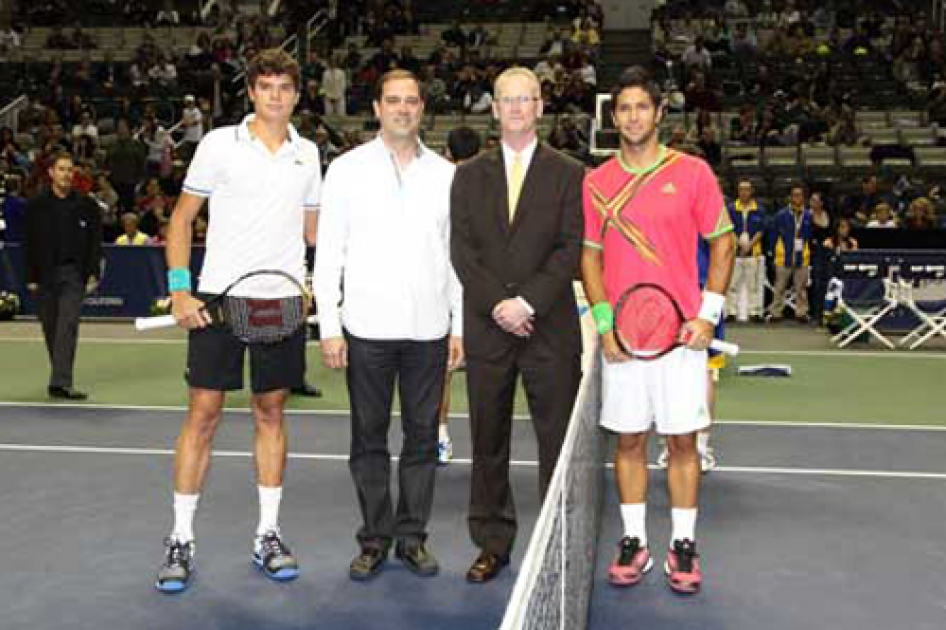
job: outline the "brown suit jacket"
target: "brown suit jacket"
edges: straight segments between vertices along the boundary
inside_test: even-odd
[[[508,191],[501,147],[487,152],[459,166],[454,178],[451,197],[451,248],[453,264],[464,289],[464,343],[466,352],[471,358],[496,359],[517,350],[552,358],[581,354],[581,339],[572,282],[578,276],[581,246],[583,236],[582,185],[584,170],[581,164],[540,142],[527,169],[514,219],[510,225],[508,217]],[[504,331],[492,319],[492,309],[504,298],[522,296],[536,310],[533,335],[525,341]]]

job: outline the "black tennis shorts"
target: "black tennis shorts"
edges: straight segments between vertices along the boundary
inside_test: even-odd
[[[185,379],[189,387],[219,391],[241,390],[244,386],[245,356],[249,351],[249,367],[251,390],[254,394],[299,387],[303,384],[305,365],[305,354],[306,331],[304,326],[290,338],[273,344],[247,344],[241,341],[223,326],[212,325],[205,328],[189,330],[187,363]]]

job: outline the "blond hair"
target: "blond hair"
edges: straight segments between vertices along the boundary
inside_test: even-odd
[[[503,82],[514,77],[521,77],[525,78],[533,83],[537,93],[541,95],[541,83],[535,73],[531,70],[527,68],[518,66],[508,68],[498,75],[494,82],[494,98],[499,98],[500,94],[500,87]]]

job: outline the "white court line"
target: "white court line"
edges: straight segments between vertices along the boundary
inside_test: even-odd
[[[824,469],[804,468],[719,466],[712,474],[725,473],[760,475],[785,475],[831,477],[924,480],[946,480],[946,473],[844,469]],[[127,447],[102,447],[0,443],[0,451],[11,452],[23,452],[47,454],[93,454],[155,456],[174,456],[174,449],[133,448]],[[343,462],[348,461],[348,455],[338,454],[304,453],[291,453],[287,456],[291,459]],[[213,456],[223,458],[250,459],[254,457],[253,453],[246,451],[228,451],[214,450]],[[515,467],[537,467],[538,462],[529,460],[512,460],[509,464]],[[451,461],[451,465],[470,465],[472,460],[465,458],[457,458]],[[606,468],[613,468],[613,464],[608,463]],[[656,465],[649,465],[651,469],[657,469]],[[391,459],[397,461],[397,456]]]
[[[714,424],[723,425],[771,428],[820,428],[846,430],[866,430],[946,432],[946,425],[905,424],[901,425],[880,422],[813,422],[742,419],[721,419],[712,421]],[[0,408],[34,408],[121,411],[164,412],[182,413],[187,411],[187,406],[160,406],[51,402],[30,402],[0,401]],[[350,409],[285,409],[286,415],[346,416],[350,413]],[[243,407],[225,407],[225,412],[250,413],[251,409]],[[451,413],[449,417],[456,420],[469,420],[469,414]],[[523,414],[515,414],[514,420],[529,420],[530,416]],[[400,418],[400,411],[392,410],[392,416]]]
[[[836,349],[814,350],[764,350],[742,349],[739,355],[803,356],[831,358],[864,358],[937,359],[946,360],[946,352],[897,350],[887,351],[847,350]],[[186,337],[175,339],[131,338],[109,338],[81,337],[80,343],[123,345],[180,345],[188,343]],[[0,342],[38,343],[43,341],[42,337],[24,336],[14,337],[0,336]],[[317,340],[309,343],[318,345]]]

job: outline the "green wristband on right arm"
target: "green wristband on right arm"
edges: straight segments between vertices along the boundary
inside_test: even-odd
[[[602,335],[612,331],[614,326],[614,315],[612,307],[609,302],[600,302],[592,306],[591,311],[596,326],[597,334]]]

